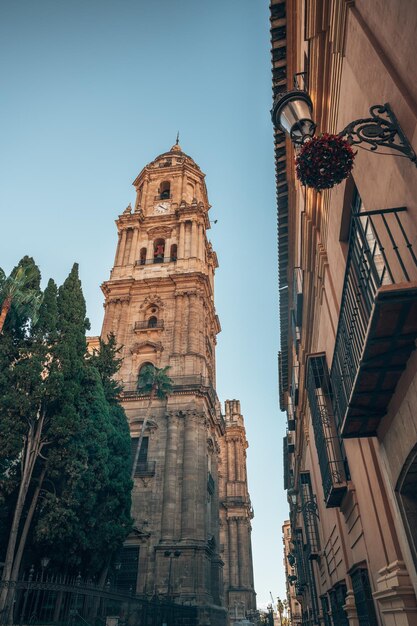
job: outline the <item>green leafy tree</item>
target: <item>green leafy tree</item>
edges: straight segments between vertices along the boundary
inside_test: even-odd
[[[130,436],[126,416],[117,399],[121,389],[112,378],[120,366],[114,335],[106,342],[100,341],[99,351],[91,357],[86,357],[85,331],[88,323],[85,318],[85,305],[77,272],[75,268],[60,290],[58,297],[58,329],[61,337],[57,347],[57,357],[64,382],[60,410],[56,413],[51,435],[61,443],[51,449],[49,455],[49,478],[54,488],[48,490],[40,505],[34,532],[34,543],[42,553],[53,553],[53,561],[59,566],[94,575],[108,568],[109,558],[122,544],[132,527],[130,512],[132,483],[130,479]]]
[[[41,383],[45,358],[44,352],[36,350],[27,327],[30,314],[34,315],[37,308],[32,306],[34,301],[41,302],[40,281],[40,272],[30,257],[24,257],[8,278],[2,283],[3,305],[2,312],[3,316],[2,331],[0,335],[0,399],[0,433],[2,442],[1,461],[0,465],[3,500],[10,492],[15,497],[3,568],[3,579],[13,579],[16,546],[25,503],[28,495],[36,461],[43,447],[42,433],[45,417],[42,400]],[[4,607],[8,591],[3,587],[0,597],[0,610]],[[26,298],[23,294],[24,288],[30,292],[30,298]],[[6,315],[11,312],[12,314],[5,328]],[[30,303],[31,307],[24,307]]]
[[[151,364],[146,364],[141,368],[138,379],[137,387],[139,392],[145,395],[149,395],[149,400],[146,412],[134,457],[131,476],[134,480],[135,471],[138,461],[145,431],[154,399],[164,400],[171,394],[173,385],[173,380],[166,374],[170,367],[158,368]]]
[[[4,325],[13,305],[17,308],[21,308],[25,313],[29,312],[33,315],[39,306],[40,302],[39,280],[40,276],[38,269],[30,257],[24,257],[17,267],[11,273],[7,278],[3,270],[0,270],[0,335],[3,331]]]
[[[97,568],[104,564],[102,571],[106,570],[111,557],[120,547],[132,528],[133,522],[130,514],[131,506],[131,493],[133,485],[130,476],[130,433],[126,415],[119,401],[119,395],[122,388],[114,378],[120,367],[122,360],[117,356],[120,350],[117,346],[115,335],[111,332],[107,342],[100,339],[99,344],[99,349],[92,357],[91,362],[99,373],[107,402],[110,408],[110,417],[107,436],[109,448],[108,481],[106,488],[100,492],[97,505],[97,513],[100,520],[100,532],[93,535],[94,543],[92,547],[92,559]],[[98,558],[100,563],[95,563]]]
[[[1,484],[3,495],[0,505],[13,513],[10,520],[3,580],[16,580],[28,537],[32,552],[49,554],[56,566],[68,568],[77,567],[90,574],[100,570],[110,551],[118,549],[131,528],[130,510],[130,441],[126,417],[117,400],[118,389],[111,378],[121,364],[116,355],[114,338],[92,359],[87,357],[85,331],[89,327],[78,272],[75,264],[69,276],[58,292],[53,280],[49,282],[45,291],[37,322],[30,324],[21,315],[20,329],[8,323],[8,330],[0,336],[0,418],[2,442],[0,453]],[[12,602],[5,591],[1,598],[1,607]]]

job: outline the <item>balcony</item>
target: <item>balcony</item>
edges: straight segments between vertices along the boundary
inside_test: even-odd
[[[306,386],[321,476],[326,507],[330,508],[339,506],[347,490],[347,476],[344,450],[340,439],[332,409],[332,392],[330,388],[329,372],[324,354],[316,354],[308,356],[307,363]]]
[[[385,415],[399,379],[415,346],[417,335],[417,259],[401,219],[407,209],[401,208],[356,213],[352,219],[348,256],[331,375],[334,414],[342,436],[346,438],[375,436],[379,425]]]
[[[135,470],[135,477],[151,477],[155,475],[156,461],[138,461]]]
[[[158,257],[147,259],[140,259],[135,261],[134,265],[137,267],[142,267],[142,266],[158,264],[175,262],[177,261],[177,257],[173,257],[167,256],[169,257]]]
[[[135,322],[134,327],[134,331],[136,332],[152,330],[159,329],[159,330],[164,328],[164,322],[163,320],[159,320],[150,323],[148,319],[143,321],[139,321]]]
[[[171,377],[173,384],[173,393],[185,393],[191,391],[207,394],[213,409],[216,409],[218,400],[216,392],[209,378],[207,378],[201,375],[191,375],[185,376]],[[137,387],[137,383],[122,383],[123,389],[121,393],[121,399],[140,397],[146,396]],[[220,415],[219,420],[220,424],[225,427],[224,417]]]
[[[290,395],[292,402],[293,407],[297,407],[299,399],[299,363],[293,365],[292,370],[290,390]]]
[[[295,413],[291,396],[289,396],[287,402],[286,413],[287,411],[287,428],[289,432],[294,432],[296,429],[296,422]]]

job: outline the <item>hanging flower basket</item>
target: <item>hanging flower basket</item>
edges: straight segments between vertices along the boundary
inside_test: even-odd
[[[352,169],[355,155],[349,143],[337,135],[328,134],[327,133],[318,137],[314,137],[303,145],[296,159],[296,174],[302,185],[314,188],[318,191],[331,188],[344,180],[350,173]]]

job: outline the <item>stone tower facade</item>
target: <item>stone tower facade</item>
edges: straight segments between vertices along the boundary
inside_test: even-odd
[[[231,619],[238,619],[248,615],[256,609],[256,596],[254,588],[253,569],[251,543],[251,521],[253,514],[248,488],[246,465],[246,450],[248,446],[243,417],[241,413],[240,402],[236,400],[226,400],[225,405],[225,434],[221,442],[221,457],[219,469],[220,513],[220,541],[223,549],[222,556],[224,563],[224,583],[225,597]]]
[[[220,556],[219,520],[219,484],[218,469],[221,446],[226,431],[215,389],[215,357],[216,335],[221,329],[214,305],[214,273],[217,266],[216,255],[207,239],[209,203],[203,173],[195,162],[177,144],[144,167],[134,182],[136,198],[135,207],[129,206],[117,220],[118,242],[114,265],[109,279],[101,286],[106,300],[102,337],[115,333],[124,360],[119,375],[123,386],[122,403],[128,417],[132,439],[132,450],[136,448],[145,417],[149,413],[134,480],[132,510],[135,526],[122,551],[118,584],[147,597],[155,595],[199,606],[200,623],[224,624],[227,618],[222,577],[223,562]],[[149,409],[149,397],[137,391],[138,375],[142,367],[150,363],[159,368],[169,366],[168,375],[173,381],[173,391],[165,401],[154,400]]]

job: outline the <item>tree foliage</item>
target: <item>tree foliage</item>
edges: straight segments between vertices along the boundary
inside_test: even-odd
[[[149,401],[139,438],[132,465],[131,476],[133,481],[147,424],[149,417],[152,404],[155,397],[160,400],[164,400],[172,393],[173,385],[173,380],[167,375],[170,365],[160,369],[152,364],[145,364],[140,371],[137,384],[138,391],[142,394],[149,395]]]
[[[131,529],[130,506],[130,439],[126,416],[117,399],[118,389],[112,378],[120,366],[114,336],[107,342],[100,342],[100,350],[91,358],[87,353],[85,332],[89,327],[77,264],[59,290],[51,279],[47,285],[37,317],[16,305],[15,314],[9,316],[0,339],[0,434],[2,441],[0,452],[1,521],[0,538],[8,537],[8,555],[11,559],[5,577],[16,577],[24,551],[32,557],[48,554],[52,567],[94,575],[106,565],[109,553],[118,549]]]

